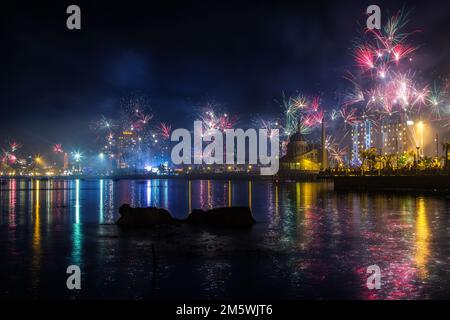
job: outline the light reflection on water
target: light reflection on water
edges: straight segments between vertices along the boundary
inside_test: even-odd
[[[40,180],[28,181],[11,179],[0,185],[0,252],[2,280],[0,284],[0,297],[115,298],[202,298],[262,297],[273,298],[342,298],[387,299],[450,298],[450,197],[400,194],[334,193],[329,183],[275,183],[271,181],[155,180],[140,181],[84,180]],[[167,235],[150,231],[123,233],[114,224],[118,217],[118,208],[123,202],[136,206],[154,206],[166,208],[177,218],[185,218],[192,209],[236,205],[251,206],[258,223],[250,232],[193,230],[182,227],[169,230]],[[83,273],[83,290],[75,294],[65,289],[66,269],[69,264],[79,265]],[[371,291],[366,288],[366,267],[378,264],[382,271],[382,290]]]

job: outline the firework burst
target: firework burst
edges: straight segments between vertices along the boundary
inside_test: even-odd
[[[22,146],[21,144],[15,141],[13,141],[9,143],[10,151],[13,153],[20,149]]]
[[[63,150],[61,144],[54,144],[53,147],[53,151],[55,154],[59,154],[63,153]]]
[[[344,119],[344,123],[347,125],[353,125],[359,123],[359,120],[356,113],[357,113],[357,109],[355,108],[345,107],[340,110],[340,114],[343,119]]]
[[[335,138],[331,137],[332,136],[327,136],[325,142],[325,146],[327,150],[332,161],[336,165],[341,165],[344,163],[347,152],[346,148],[341,148],[339,143],[336,142]]]
[[[158,126],[158,130],[159,134],[163,140],[167,140],[170,139],[171,131],[171,126],[165,123],[161,122]]]
[[[231,116],[227,113],[222,113],[218,111],[216,105],[207,102],[207,106],[202,110],[198,116],[198,118],[203,124],[206,131],[215,129],[216,130],[223,131],[227,129],[232,129],[238,120],[237,116]]]

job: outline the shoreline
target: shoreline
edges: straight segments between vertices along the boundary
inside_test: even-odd
[[[374,191],[381,191],[414,192],[421,192],[444,193],[450,194],[450,176],[443,174],[441,175],[410,175],[388,176],[337,176],[333,177],[334,187],[334,191],[361,191],[365,192]]]
[[[272,176],[265,176],[257,174],[250,174],[246,173],[232,174],[211,173],[207,174],[172,175],[141,174],[129,175],[94,176],[39,176],[35,177],[25,176],[0,176],[0,181],[5,180],[17,179],[26,180],[98,180],[102,179],[119,181],[117,180],[147,180],[151,179],[172,180],[170,179],[179,180],[248,180],[281,181],[295,180],[298,181],[307,181],[312,182],[320,179],[319,174],[317,173],[303,173],[288,175],[285,174]]]
[[[208,174],[172,175],[140,175],[142,174],[132,175],[94,176],[54,176],[50,177],[42,176],[38,177],[18,176],[6,176],[0,177],[0,186],[5,184],[10,180],[16,179],[24,181],[75,180],[87,181],[98,180],[111,180],[115,181],[128,180],[144,181],[149,180],[207,180],[240,181],[244,180],[251,181],[272,181],[276,183],[281,182],[333,182],[333,191],[338,192],[356,191],[357,192],[385,191],[392,192],[416,192],[439,193],[450,194],[450,175],[446,173],[430,175],[394,175],[377,176],[373,175],[359,176],[339,176],[325,175],[318,173],[298,173],[294,174],[282,173],[275,176],[263,176],[256,174],[228,174]]]

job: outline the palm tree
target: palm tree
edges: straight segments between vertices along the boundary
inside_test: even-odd
[[[448,142],[444,143],[443,142],[444,158],[444,169],[448,169],[449,167],[449,158],[448,156],[450,148],[450,143]]]
[[[369,168],[372,172],[374,169],[376,164],[377,158],[377,152],[376,148],[369,148],[367,152],[367,157]]]
[[[385,163],[384,167],[389,171],[393,170],[393,163],[395,159],[396,155],[392,154],[387,154],[389,155],[385,155],[384,158]],[[397,166],[398,168],[398,163]]]
[[[433,159],[430,157],[422,157],[418,162],[419,168],[422,170],[427,170],[432,168],[433,163]]]
[[[360,149],[359,154],[361,160],[360,171],[361,169],[361,174],[364,175],[364,169],[367,158],[368,155],[366,150],[361,150]]]
[[[373,171],[375,167],[377,159],[377,150],[374,148],[369,148],[371,149],[361,150],[359,152],[361,160],[361,171],[363,176],[364,174],[364,170],[367,164],[368,170]]]

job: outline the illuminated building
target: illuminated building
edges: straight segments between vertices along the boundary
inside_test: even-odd
[[[316,145],[312,144],[308,144],[300,132],[296,132],[290,139],[289,143],[287,146],[287,151],[285,156],[281,158],[280,163],[280,169],[284,171],[320,171],[321,163],[319,157],[320,152]]]
[[[386,155],[389,154],[402,154],[410,151],[414,151],[416,147],[414,138],[415,132],[414,128],[415,126],[413,121],[392,121],[394,122],[383,123],[381,130],[381,152]]]
[[[352,126],[351,135],[352,143],[351,164],[354,166],[359,166],[361,163],[361,159],[360,155],[361,151],[364,151],[369,149],[375,147],[375,140],[374,127],[372,123],[368,120],[364,121],[365,122],[355,124]]]
[[[117,151],[117,168],[121,169],[125,169],[129,168],[133,166],[131,159],[133,156],[135,147],[137,143],[137,137],[134,131],[124,131],[118,136]]]
[[[63,160],[63,169],[65,170],[69,169],[69,157],[68,153],[64,153]]]

